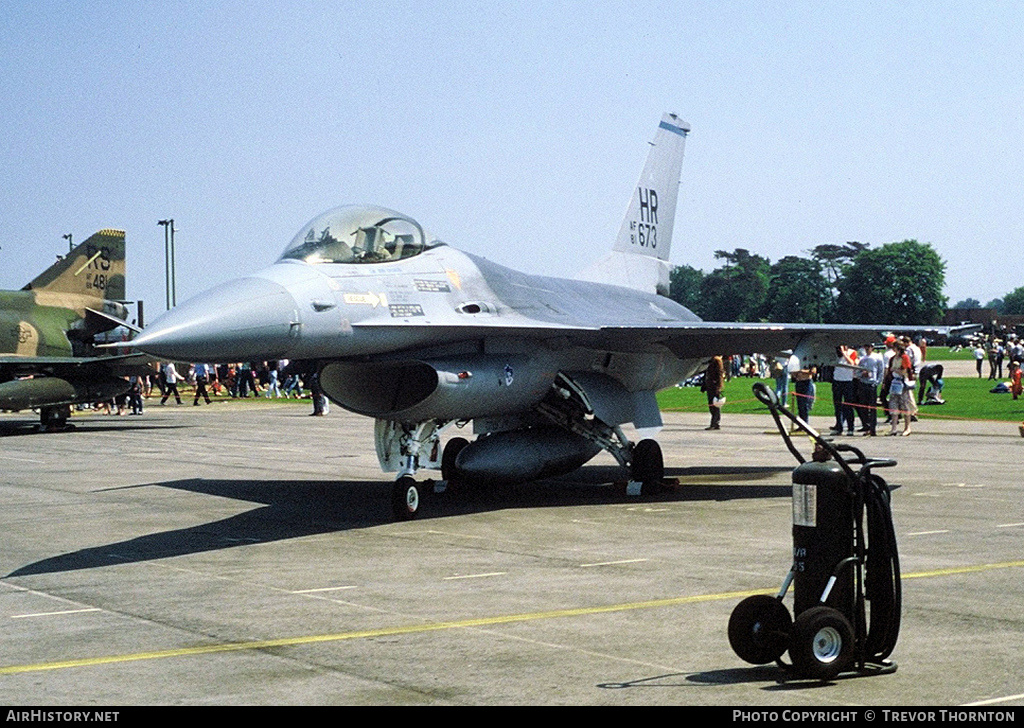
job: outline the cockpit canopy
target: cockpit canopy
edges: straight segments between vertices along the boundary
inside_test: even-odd
[[[280,258],[299,260],[312,264],[327,263],[374,263],[399,260],[417,255],[423,251],[442,243],[425,232],[416,221],[392,210],[371,206],[343,206],[326,212],[313,219],[299,231]]]

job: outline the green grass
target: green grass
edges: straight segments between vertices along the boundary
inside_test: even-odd
[[[989,391],[995,383],[986,379],[948,377],[944,381],[945,385],[942,394],[947,404],[921,406],[919,416],[923,418],[994,420],[1024,422],[1024,398],[1013,400],[1011,394],[993,394]],[[774,383],[771,379],[759,380],[743,377],[728,381],[724,388],[726,402],[723,412],[737,414],[767,413],[767,407],[755,398],[752,391],[753,382],[761,381],[773,389]],[[707,412],[707,396],[696,387],[674,387],[659,393],[658,400],[662,411]],[[833,410],[830,384],[818,382],[816,386],[816,399],[811,414],[815,416],[833,416]]]
[[[974,357],[973,348],[963,348],[957,351],[951,351],[949,347],[932,346],[934,347],[928,347],[926,354],[926,359],[930,361],[949,361],[956,360],[973,361]]]

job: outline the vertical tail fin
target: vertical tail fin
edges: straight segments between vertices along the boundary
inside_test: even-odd
[[[120,230],[105,229],[95,233],[25,286],[23,290],[31,290],[85,295],[115,301],[125,299],[125,232]]]
[[[691,127],[673,114],[666,113],[662,118],[646,162],[611,253],[577,276],[584,280],[609,283],[666,295],[668,291],[669,257],[678,195],[679,179],[686,137]]]

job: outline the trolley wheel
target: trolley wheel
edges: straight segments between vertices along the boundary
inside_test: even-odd
[[[786,650],[789,643],[789,637],[792,621],[788,609],[779,599],[765,595],[755,595],[742,600],[732,612],[728,625],[729,642],[735,653],[745,661],[756,665],[765,664],[778,660]]]
[[[831,680],[853,664],[855,655],[854,634],[850,621],[838,610],[825,606],[814,606],[798,615],[793,624],[789,646],[789,652],[795,672],[802,677],[821,680]]]
[[[422,503],[422,497],[419,485],[412,476],[403,476],[394,483],[392,491],[392,509],[395,519],[401,521],[408,521],[416,517]]]
[[[642,439],[633,446],[631,457],[631,479],[641,484],[642,493],[650,493],[663,483],[664,476],[664,464],[662,451],[658,442],[652,439]]]

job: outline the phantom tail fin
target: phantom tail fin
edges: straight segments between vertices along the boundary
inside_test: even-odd
[[[125,232],[120,230],[104,229],[92,235],[28,284],[23,290],[30,290],[87,295],[102,299],[119,301],[125,299]]]
[[[678,193],[679,179],[686,137],[691,128],[674,114],[665,114],[661,121],[639,181],[630,202],[612,252],[580,274],[580,279],[619,285],[663,295],[668,293],[669,268],[668,264]]]

